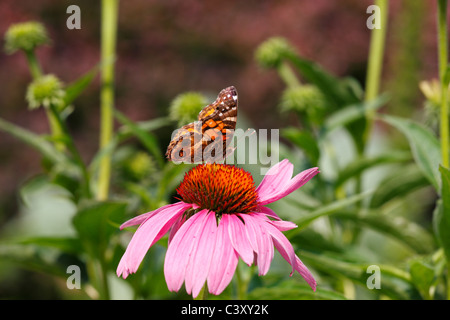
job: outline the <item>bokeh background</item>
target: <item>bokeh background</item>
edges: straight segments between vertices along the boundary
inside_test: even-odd
[[[286,38],[302,56],[315,61],[337,76],[351,76],[364,85],[371,30],[366,28],[367,8],[373,2],[366,0],[343,0],[339,1],[319,0],[242,1],[148,0],[120,1],[117,47],[116,76],[116,107],[133,120],[145,120],[167,115],[170,102],[177,94],[188,91],[197,91],[213,95],[226,86],[234,85],[239,91],[240,112],[252,123],[253,128],[281,128],[291,121],[275,110],[284,85],[274,71],[260,69],[253,56],[257,47],[268,38],[278,36]],[[32,20],[44,23],[52,40],[52,44],[38,48],[37,53],[45,73],[53,73],[67,83],[79,77],[99,62],[100,1],[2,0],[0,4],[0,36],[14,23]],[[381,90],[391,92],[391,100],[385,108],[392,114],[411,117],[423,107],[423,98],[418,86],[419,80],[437,78],[436,27],[436,5],[434,1],[399,1],[390,2],[385,61]],[[38,153],[0,131],[0,233],[20,212],[17,191],[22,184],[41,170]],[[31,77],[23,54],[8,55],[0,51],[0,117],[39,133],[48,132],[48,123],[43,109],[28,111],[24,95]],[[75,111],[69,119],[68,125],[84,158],[89,161],[98,147],[99,109],[99,83],[97,79],[75,103]],[[19,293],[23,298],[59,297],[47,279],[22,269],[12,281],[3,280],[0,286],[0,299]],[[81,9],[81,30],[67,30],[66,25],[66,7],[76,3]],[[172,132],[166,127],[158,132],[161,146],[166,146]],[[39,293],[30,289],[39,283]]]

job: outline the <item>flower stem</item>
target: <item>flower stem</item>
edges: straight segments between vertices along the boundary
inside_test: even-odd
[[[438,52],[439,70],[439,74],[442,90],[441,89],[440,128],[441,149],[442,157],[442,165],[447,168],[449,168],[449,131],[448,89],[448,85],[445,84],[445,76],[448,64],[448,48],[447,43],[448,39],[447,30],[447,0],[438,0]]]
[[[65,148],[64,144],[58,141],[58,137],[60,137],[63,133],[63,129],[62,129],[58,120],[50,109],[46,109],[46,113],[48,120],[51,133],[55,140],[54,144],[57,149],[63,151]],[[34,80],[39,79],[42,75],[42,70],[38,61],[35,54],[34,50],[24,50],[27,59],[31,74]]]
[[[376,98],[379,92],[380,81],[382,72],[384,51],[387,25],[388,7],[388,0],[376,0],[375,3],[380,9],[380,29],[373,29],[371,37],[368,61],[368,66],[366,79],[365,102],[370,101]],[[365,141],[367,141],[371,131],[375,114],[374,110],[368,108],[367,115],[368,123],[365,134]]]
[[[445,78],[446,76],[448,65],[448,47],[447,43],[448,39],[447,28],[447,0],[438,0],[438,50],[439,72],[439,76],[441,84],[440,128],[441,156],[442,166],[449,169],[449,123],[448,116],[449,118],[448,101],[448,85]],[[450,299],[450,260],[447,256],[447,299]]]
[[[59,137],[65,141],[65,145],[63,144],[72,154],[73,158],[79,167],[81,171],[83,178],[84,182],[83,187],[83,193],[87,198],[91,198],[90,185],[90,179],[88,171],[78,150],[71,135],[69,134],[69,130],[64,122],[61,118],[57,109],[54,105],[51,104],[48,109],[48,115],[52,117],[52,120],[58,128],[60,135]]]
[[[295,88],[300,86],[301,85],[298,79],[290,67],[286,62],[282,62],[277,68],[278,73],[285,83],[289,88]]]
[[[25,51],[26,57],[29,65],[31,76],[32,74],[33,79],[37,79],[37,78],[41,77],[42,73],[39,63],[34,52],[34,50],[27,50]]]
[[[101,110],[100,137],[100,149],[107,147],[111,141],[113,133],[114,91],[114,65],[117,29],[118,0],[102,0],[101,27],[101,95],[100,94]],[[108,198],[111,170],[111,156],[107,153],[101,160],[99,175],[97,195],[97,200],[104,200]]]

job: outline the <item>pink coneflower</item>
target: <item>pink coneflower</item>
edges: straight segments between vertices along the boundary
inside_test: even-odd
[[[206,281],[209,292],[218,296],[228,285],[234,274],[239,257],[249,266],[255,263],[258,267],[259,275],[265,275],[268,271],[274,255],[274,246],[282,256],[292,267],[291,276],[295,270],[305,279],[312,289],[316,290],[316,282],[311,273],[296,255],[291,244],[282,232],[297,227],[294,223],[282,220],[270,209],[263,206],[281,199],[302,186],[318,173],[318,168],[312,168],[304,171],[292,178],[293,166],[287,159],[271,167],[260,184],[256,189],[251,174],[235,166],[223,164],[207,164],[199,165],[187,172],[177,191],[181,201],[138,216],[124,223],[120,229],[134,225],[140,225],[130,242],[117,268],[117,275],[125,278],[131,273],[135,273],[149,248],[170,230],[168,247],[165,259],[164,272],[169,291],[178,291],[184,282],[187,293],[196,298]]]

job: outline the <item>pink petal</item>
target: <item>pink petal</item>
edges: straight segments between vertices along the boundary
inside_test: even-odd
[[[260,201],[264,201],[264,199],[271,198],[273,195],[278,193],[280,189],[284,187],[289,181],[292,176],[293,172],[293,165],[286,159],[285,159],[278,163],[268,170],[259,186],[258,186],[256,190],[259,196]]]
[[[158,210],[157,214],[152,214],[142,223],[133,236],[125,252],[120,261],[116,272],[119,277],[122,274],[125,279],[130,273],[134,273],[138,268],[148,249],[166,233],[172,225],[175,220],[180,217],[190,205],[182,202],[176,203],[178,204],[165,206],[162,210]]]
[[[233,214],[222,214],[222,220],[225,219],[224,223],[228,225],[228,230],[230,239],[232,244],[234,248],[245,263],[249,266],[253,263],[254,256],[252,247],[248,239],[245,231],[245,227],[243,222],[237,215]]]
[[[303,171],[297,175],[289,181],[279,185],[276,190],[270,186],[264,185],[259,194],[259,204],[263,205],[274,202],[288,195],[305,184],[319,172],[318,168],[314,167]],[[282,174],[283,181],[285,181],[285,174]],[[265,188],[270,188],[268,192]]]
[[[216,231],[216,239],[215,248],[212,256],[210,269],[207,277],[208,289],[210,293],[217,295],[221,293],[228,285],[232,279],[238,262],[238,255],[232,245],[229,237],[227,220],[222,218]]]
[[[257,238],[259,234],[259,233],[255,225],[248,221],[247,222],[248,219],[247,214],[240,214],[241,218],[244,220],[246,236],[254,252],[257,253],[258,251],[258,243]]]
[[[291,243],[289,241],[279,230],[270,223],[266,223],[264,226],[269,234],[271,235],[274,244],[277,249],[286,261],[290,263],[292,267],[291,276],[295,269],[295,253]]]
[[[166,205],[157,209],[153,211],[142,214],[131,219],[123,223],[120,227],[121,230],[127,227],[136,225],[140,224],[146,220],[147,219],[161,211],[171,207],[177,206],[181,203],[180,202],[176,202],[178,203]]]
[[[269,217],[276,219],[277,220],[267,220],[272,224],[277,227],[280,231],[285,231],[290,230],[297,227],[297,225],[289,221],[283,221],[274,211],[267,207],[261,206],[258,207],[259,212],[257,213],[261,214],[261,213]],[[267,219],[262,219],[265,220]]]
[[[200,223],[205,217],[207,210],[202,210],[191,217],[179,228],[168,247],[166,254],[164,265],[164,272],[167,285],[170,291],[178,291],[181,287],[185,278],[185,274],[186,268],[189,262],[190,255],[194,245],[193,240],[200,231],[203,225]]]
[[[258,211],[265,214],[265,215],[275,219],[277,220],[281,220],[281,219],[274,211],[267,207],[263,206],[259,206],[257,211]]]
[[[291,223],[287,221],[273,221],[265,220],[268,222],[265,224],[261,224],[261,226],[266,228],[267,231],[271,236],[276,249],[277,249],[285,260],[291,264],[292,268],[291,277],[295,269],[303,278],[304,278],[314,291],[316,290],[316,282],[312,274],[296,255],[292,245],[282,232],[281,233],[276,224],[285,223]],[[254,216],[262,220],[266,218],[260,214]]]
[[[183,215],[177,219],[174,223],[169,233],[168,243],[169,245],[178,230],[184,223],[186,221],[185,216],[186,215]]]
[[[261,226],[262,221],[258,214],[254,213],[246,214],[239,215],[245,220],[245,226],[248,230],[247,235],[250,235],[249,240],[251,242],[257,242],[251,246],[256,246],[255,252],[257,256],[256,257],[259,273],[259,275],[265,275],[270,268],[270,264],[273,258],[274,251],[273,250],[273,244],[272,239],[266,230],[266,229]],[[266,216],[260,215],[264,218]],[[250,237],[254,239],[250,240]]]
[[[311,273],[308,269],[302,262],[298,256],[296,256],[296,260],[295,269],[306,281],[315,292],[316,290],[316,281]]]
[[[204,219],[197,222],[202,224],[202,229],[199,230],[198,236],[192,239],[194,247],[191,252],[191,256],[187,268],[186,267],[185,284],[186,290],[189,295],[192,291],[192,295],[195,299],[206,281],[209,270],[213,252],[215,247],[217,226],[216,218],[214,212],[207,212]]]
[[[282,221],[270,221],[271,224],[275,226],[278,230],[283,231],[287,231],[299,227],[294,223],[289,221],[285,221],[281,220]]]

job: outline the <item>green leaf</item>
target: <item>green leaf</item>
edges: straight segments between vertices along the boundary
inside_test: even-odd
[[[32,237],[17,241],[17,243],[25,245],[37,245],[41,247],[45,247],[57,249],[63,252],[67,253],[76,254],[80,254],[83,252],[81,243],[78,238],[62,237]]]
[[[408,139],[415,161],[429,181],[435,188],[438,192],[440,189],[440,183],[439,164],[441,157],[440,145],[438,140],[431,131],[419,124],[413,121],[396,117],[384,115],[381,119],[393,126],[403,133]]]
[[[70,164],[70,160],[68,158],[65,154],[59,151],[50,143],[46,139],[41,136],[34,133],[2,119],[0,119],[0,129],[10,134],[35,149],[54,164],[60,163]]]
[[[336,129],[345,127],[354,122],[361,119],[366,117],[367,113],[372,110],[376,110],[383,106],[388,100],[388,95],[381,95],[375,99],[367,102],[361,102],[349,105],[335,112],[328,116],[325,122],[323,130],[325,134],[327,134]]]
[[[137,126],[137,127],[146,132],[153,131],[172,124],[172,121],[168,118],[170,117],[161,117],[159,118],[153,119],[145,121],[141,121],[133,123]],[[117,130],[117,134],[119,142],[120,141],[122,141],[128,138],[133,135],[133,132],[128,125],[125,124]]]
[[[337,258],[329,253],[322,252],[320,253],[302,252],[299,256],[305,264],[332,276],[340,278],[344,277],[362,285],[363,287],[367,287],[367,281],[372,274],[367,267],[373,265],[379,267],[380,273],[380,289],[366,289],[376,293],[383,294],[393,299],[416,299],[420,298],[419,294],[412,283],[409,273],[396,267],[390,265],[361,262],[353,262],[343,261],[342,257]]]
[[[127,126],[133,133],[142,143],[158,162],[161,168],[164,164],[164,158],[159,146],[157,140],[155,136],[149,132],[145,131],[135,123],[129,119],[123,114],[117,110],[115,110],[115,116],[122,124]]]
[[[396,151],[390,153],[377,155],[373,157],[365,157],[359,158],[350,163],[338,173],[338,176],[335,183],[337,188],[350,179],[356,177],[361,174],[365,171],[373,168],[377,166],[387,164],[407,161],[411,159],[410,153],[400,152],[394,152]]]
[[[420,188],[429,186],[429,182],[417,166],[413,164],[411,166],[407,166],[402,168],[398,168],[397,171],[381,181],[372,198],[370,204],[370,208],[377,208],[385,204],[389,201],[396,198],[400,198]]]
[[[430,288],[435,284],[436,280],[435,270],[434,270],[433,266],[428,263],[424,258],[417,258],[409,261],[409,270],[411,277],[412,281],[415,285],[421,294],[424,299],[431,299],[430,292]]]
[[[352,104],[358,101],[352,90],[349,90],[348,86],[337,78],[325,71],[322,67],[315,63],[302,58],[293,52],[288,52],[286,57],[300,72],[305,79],[319,88],[332,106],[340,107],[345,105]]]
[[[433,216],[433,222],[436,233],[440,243],[444,250],[447,261],[450,261],[450,170],[441,166],[440,166],[439,170],[440,170],[442,181],[442,186],[441,199],[438,200]]]
[[[310,224],[310,223],[319,218],[343,211],[350,206],[363,200],[369,196],[374,192],[372,191],[368,191],[355,195],[351,196],[347,198],[335,201],[329,204],[323,205],[319,208],[300,218],[292,221],[299,226],[298,228],[291,230],[287,232],[288,238],[294,234],[298,232]]]
[[[428,231],[418,224],[400,216],[393,216],[388,213],[382,212],[375,210],[363,213],[353,210],[348,210],[336,214],[336,217],[343,220],[350,220],[355,223],[358,227],[366,227],[381,233],[389,237],[397,240],[406,245],[418,253],[423,254],[432,252],[435,248],[435,244],[433,236]]]
[[[9,262],[27,269],[41,272],[61,277],[67,277],[66,271],[67,265],[62,264],[59,260],[59,255],[53,254],[52,250],[38,246],[14,244],[8,244],[2,243],[0,246],[0,260],[3,262]]]
[[[124,220],[127,204],[122,202],[111,202],[100,202],[91,204],[77,212],[73,220],[73,224],[78,234],[80,239],[88,252],[94,257],[100,258],[107,247],[112,234],[118,231],[118,227]]]
[[[64,99],[64,105],[67,106],[71,104],[85,89],[93,80],[97,74],[100,67],[96,66],[95,67],[79,78],[70,84],[65,88],[66,93]]]
[[[260,287],[256,288],[249,293],[247,298],[253,300],[324,300],[346,300],[345,296],[338,292],[318,287],[315,292],[311,288],[309,285],[297,283],[290,284],[292,285],[281,283],[274,287]]]
[[[286,128],[281,130],[281,135],[293,143],[298,147],[303,150],[311,162],[312,166],[317,166],[320,155],[320,151],[315,137],[311,133],[306,131],[302,131],[293,127],[289,127],[291,128]]]

